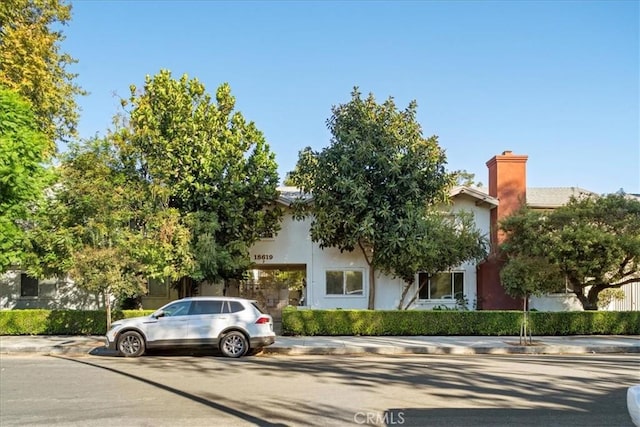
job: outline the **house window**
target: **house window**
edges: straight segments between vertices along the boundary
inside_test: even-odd
[[[168,286],[167,282],[156,279],[149,279],[147,282],[147,296],[152,297],[161,297],[166,298],[168,295]]]
[[[20,297],[38,297],[39,293],[38,290],[38,279],[34,278],[24,273],[21,274],[20,291]]]
[[[363,283],[363,272],[360,270],[333,270],[329,271],[326,271],[326,295],[363,295],[364,284]]]
[[[434,274],[418,273],[419,299],[455,299],[463,296],[464,272],[444,272]]]

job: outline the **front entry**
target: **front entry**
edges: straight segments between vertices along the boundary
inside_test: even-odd
[[[306,286],[306,264],[288,264],[286,265],[260,265],[260,268],[249,270],[249,278],[227,288],[226,296],[239,296],[244,298],[256,300],[261,309],[272,316],[276,325],[280,325],[282,317],[282,309],[288,305],[300,306],[305,304]]]

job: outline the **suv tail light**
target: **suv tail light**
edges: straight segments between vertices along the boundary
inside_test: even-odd
[[[262,316],[256,320],[255,324],[266,324],[270,322],[270,319],[268,317]]]

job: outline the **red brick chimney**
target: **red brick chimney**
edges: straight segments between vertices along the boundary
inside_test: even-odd
[[[489,195],[499,200],[499,206],[491,211],[491,229],[490,233],[491,251],[490,255],[486,261],[480,265],[478,273],[478,308],[486,310],[499,310],[522,309],[521,302],[508,296],[500,284],[499,273],[503,263],[499,258],[497,251],[504,238],[503,233],[498,230],[500,221],[516,211],[526,203],[526,162],[529,156],[523,155],[516,155],[509,151],[505,151],[500,155],[496,155],[486,163],[489,174]]]

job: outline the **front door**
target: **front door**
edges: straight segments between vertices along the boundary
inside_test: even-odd
[[[191,301],[177,301],[163,308],[163,316],[153,319],[147,325],[147,340],[152,345],[182,345],[187,344],[187,334],[188,328],[189,312]]]
[[[208,344],[213,345],[217,344],[218,337],[223,330],[232,323],[228,311],[223,309],[223,305],[229,303],[226,301],[204,300],[201,301],[195,300],[192,305],[189,320],[188,337],[191,342],[199,344]]]

